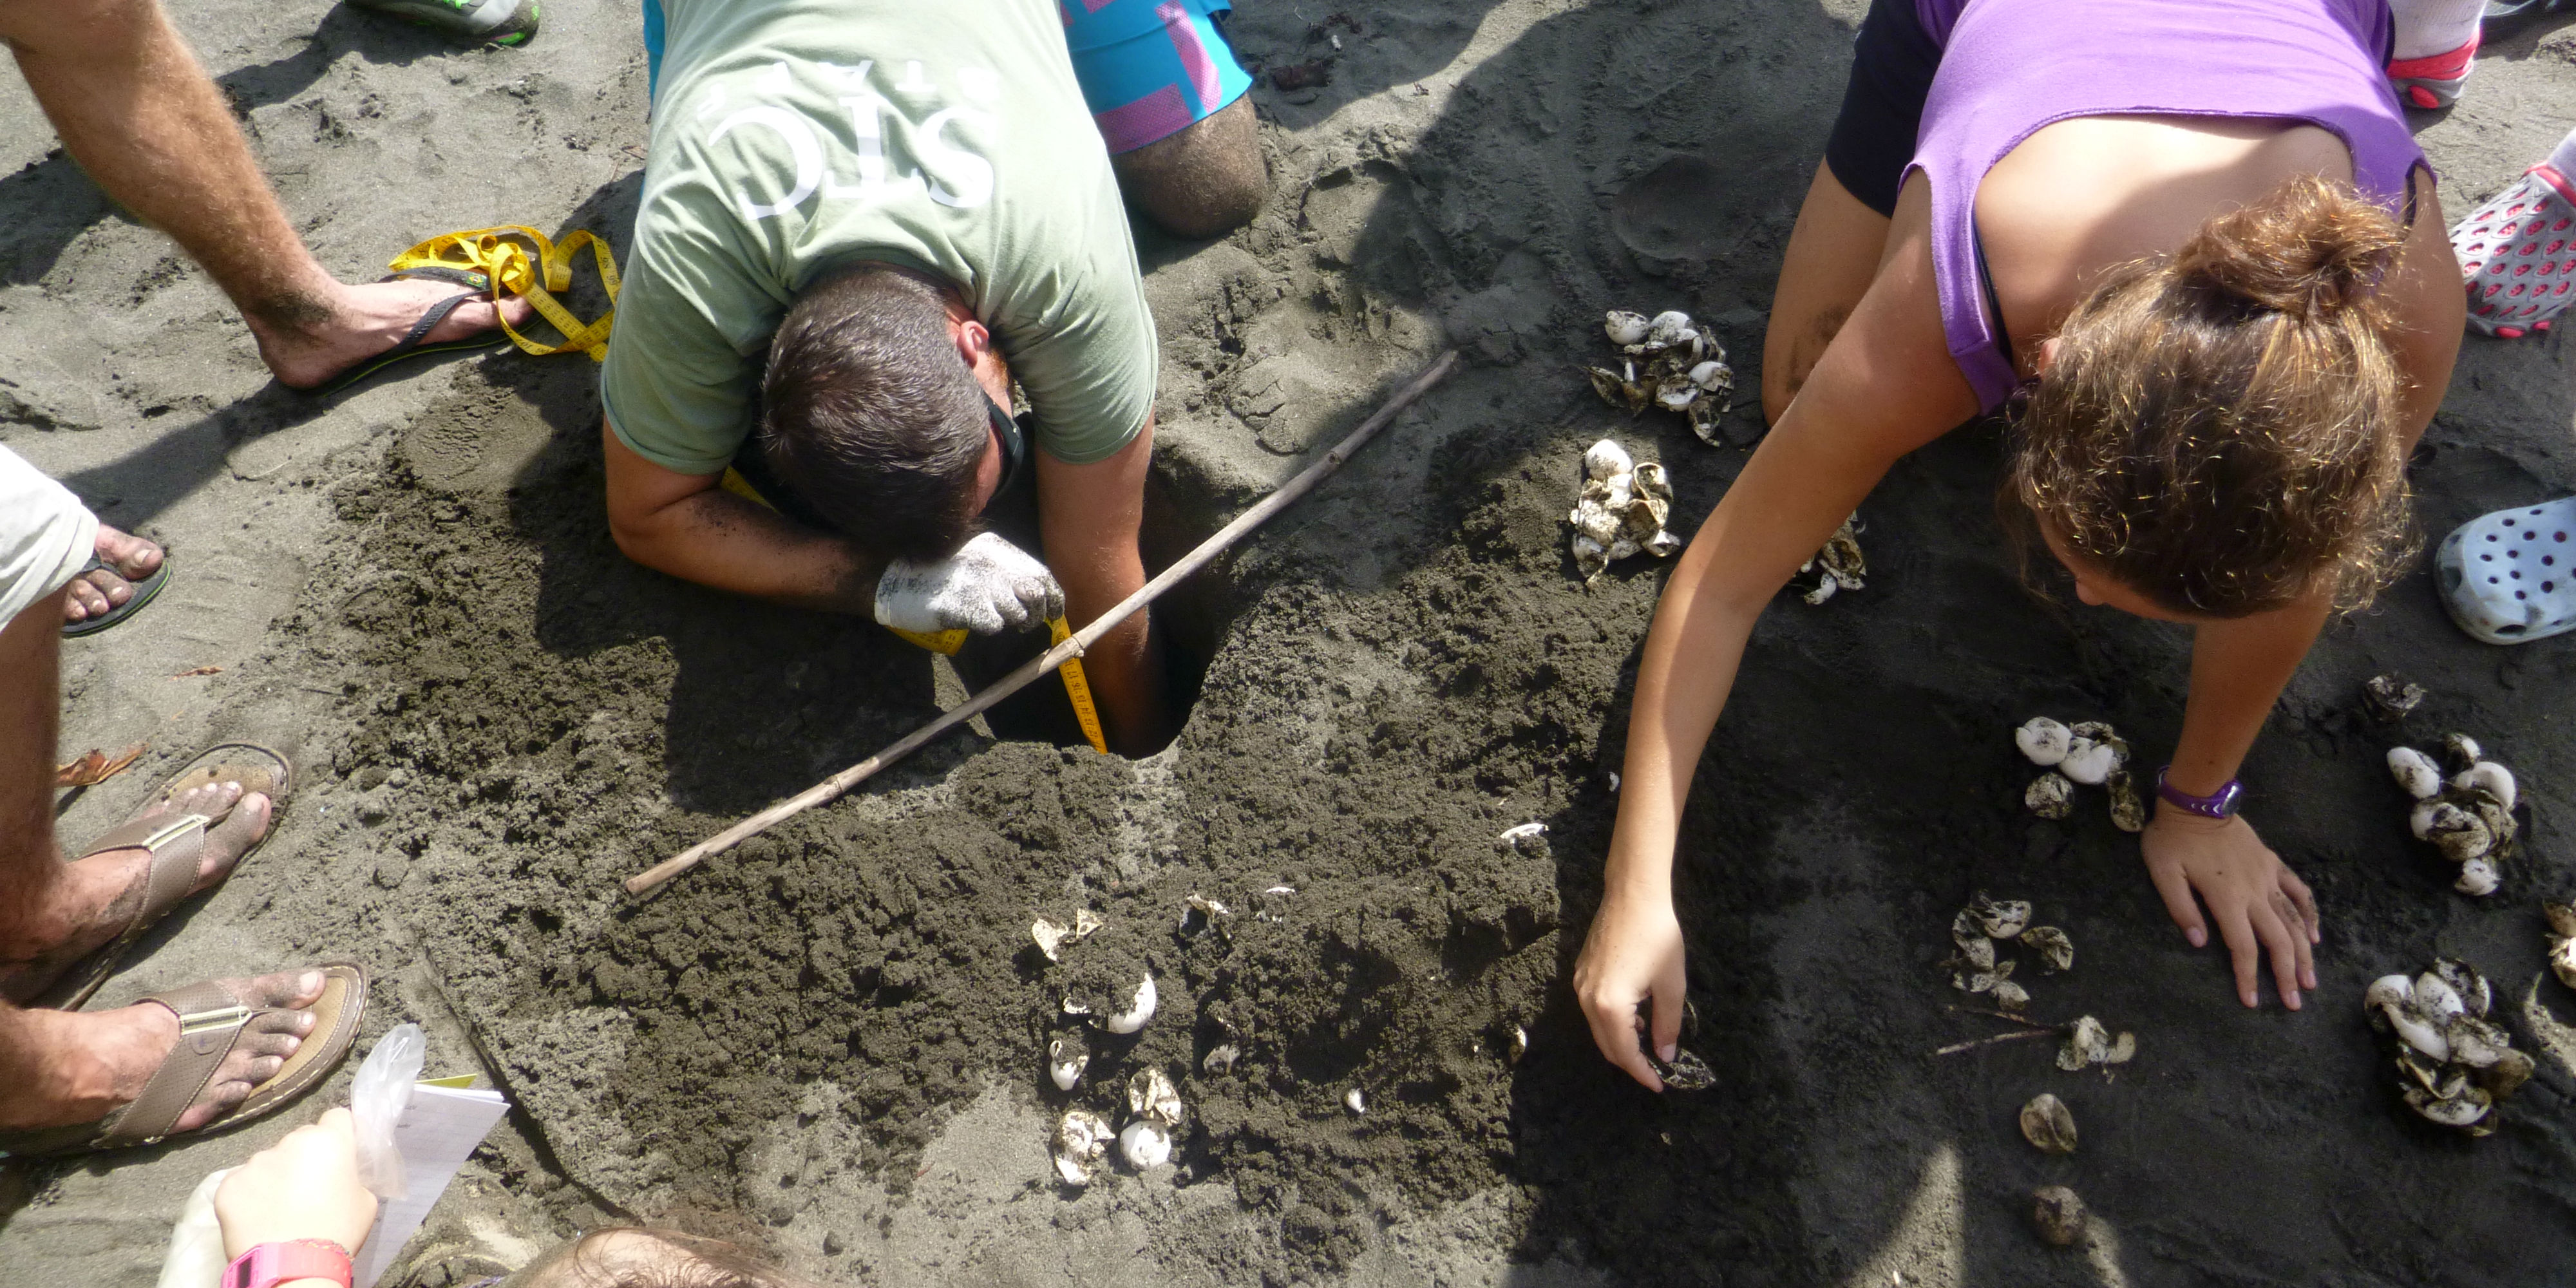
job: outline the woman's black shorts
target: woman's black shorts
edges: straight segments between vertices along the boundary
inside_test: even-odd
[[[1922,112],[1942,51],[1921,25],[1913,0],[1874,0],[1855,38],[1854,59],[1842,106],[1827,144],[1825,161],[1839,182],[1863,203],[1883,215],[1892,216],[1904,172],[1914,155]]]

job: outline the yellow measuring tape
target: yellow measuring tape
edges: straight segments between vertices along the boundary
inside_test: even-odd
[[[1108,754],[1105,737],[1080,658],[1070,657],[1057,669],[1084,737],[1097,753]],[[889,626],[888,630],[907,641],[935,653],[952,656],[961,649],[971,634],[962,628],[927,634]],[[720,481],[720,487],[757,504],[775,509],[740,472],[728,467]],[[1060,617],[1049,620],[1050,646],[1062,643],[1071,637],[1068,621]]]
[[[420,243],[390,261],[395,272],[428,266],[484,273],[490,279],[495,303],[511,295],[527,298],[539,315],[564,335],[563,343],[548,345],[530,339],[503,320],[503,330],[520,349],[536,357],[578,350],[601,362],[606,355],[621,280],[607,244],[586,230],[575,230],[558,243],[529,226],[508,225],[446,234]],[[611,308],[594,322],[582,323],[554,296],[571,288],[572,254],[586,244],[591,247]]]

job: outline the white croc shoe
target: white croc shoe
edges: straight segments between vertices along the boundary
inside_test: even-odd
[[[2518,644],[2576,629],[2576,496],[2529,507],[2497,511],[2465,523],[2442,541],[2434,559],[2444,601],[2455,622],[2472,636],[2492,644]]]

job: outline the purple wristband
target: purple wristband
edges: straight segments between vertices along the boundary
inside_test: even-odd
[[[2159,770],[2156,787],[2159,799],[2187,812],[2208,818],[2222,820],[2234,816],[2243,792],[2242,781],[2232,778],[2215,793],[2206,797],[2188,794],[2169,784],[2167,778],[2170,768],[2169,764]]]

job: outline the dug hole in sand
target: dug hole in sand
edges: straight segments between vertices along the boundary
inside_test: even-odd
[[[2541,1283],[2566,1265],[2569,1076],[2548,1062],[2486,1141],[2460,1140],[2403,1109],[2357,1003],[2368,979],[2443,955],[2472,959],[2516,997],[2541,967],[2538,898],[2565,898],[2570,646],[2480,647],[2450,627],[2421,573],[2325,635],[2245,769],[2263,836],[2315,886],[2328,926],[2307,1011],[2239,1008],[2222,955],[2181,942],[2123,835],[2095,808],[2033,820],[2010,729],[2034,710],[2115,723],[2152,765],[2179,729],[2187,641],[2167,628],[2027,597],[1992,519],[1996,440],[1971,430],[1905,460],[1866,504],[1867,588],[1766,616],[1696,783],[1677,875],[1709,1091],[1655,1098],[1598,1058],[1564,983],[1596,901],[1637,654],[1669,562],[1638,558],[1583,586],[1563,526],[1586,445],[1607,436],[1668,467],[1686,537],[1744,462],[1669,416],[1624,417],[1584,387],[1604,309],[1688,310],[1754,382],[1777,259],[1841,93],[1856,5],[1400,2],[1309,40],[1319,14],[1248,0],[1229,29],[1249,63],[1329,63],[1323,87],[1255,90],[1275,193],[1254,227],[1209,245],[1139,234],[1164,355],[1150,556],[1170,560],[1289,474],[1448,346],[1471,360],[1319,490],[1161,606],[1198,699],[1175,746],[1141,763],[1097,756],[1063,735],[1049,685],[870,782],[632,904],[616,882],[893,741],[963,696],[965,682],[871,624],[764,607],[681,584],[622,559],[603,518],[594,369],[578,359],[464,358],[314,401],[270,387],[227,303],[164,239],[117,216],[59,152],[16,80],[0,78],[0,347],[7,443],[174,552],[173,590],[135,623],[67,648],[65,753],[150,741],[141,765],[70,803],[64,835],[93,835],[201,742],[251,736],[286,747],[307,773],[277,844],[163,929],[106,1000],[250,966],[353,956],[379,978],[367,1038],[408,1019],[430,1029],[432,1072],[486,1072],[519,1106],[432,1219],[420,1244],[520,1259],[586,1225],[643,1217],[764,1242],[794,1268],[842,1283],[1823,1284]],[[640,182],[644,66],[630,6],[557,0],[530,49],[462,53],[368,14],[215,2],[176,15],[243,111],[261,159],[328,267],[353,280],[427,234],[508,221],[595,229],[623,248]],[[244,1132],[11,1175],[0,1257],[11,1281],[147,1285],[185,1192],[343,1096],[354,1061],[308,1102]],[[2425,530],[2571,490],[2576,391],[2555,340],[2469,344],[2413,475]],[[2357,688],[2388,669],[2426,684],[2425,729],[2468,729],[2515,764],[2536,821],[2502,892],[2470,902],[2406,836]],[[1995,1025],[1948,1008],[1949,917],[1978,888],[2028,900],[2083,947],[2075,970],[2031,987],[2038,1020],[2093,1014],[2140,1039],[2133,1063],[2070,1075],[2041,1041],[1930,1055]],[[2452,215],[2507,183],[2568,125],[2534,106],[2576,101],[2576,29],[2496,42],[2461,108],[2419,121]],[[1159,1014],[1133,1039],[1100,1040],[1071,1096],[1043,1068],[1061,996],[1029,923],[1090,907],[1159,983]],[[1057,1118],[1155,1064],[1191,1112],[1172,1167],[1060,1188],[1046,1154]],[[2034,1187],[2073,1187],[2102,1232],[2081,1251],[2046,1247],[2029,1228]],[[2015,1115],[2047,1090],[2083,1121],[2078,1153],[2033,1151]],[[1181,930],[1193,892],[1235,910],[1223,934]]]

